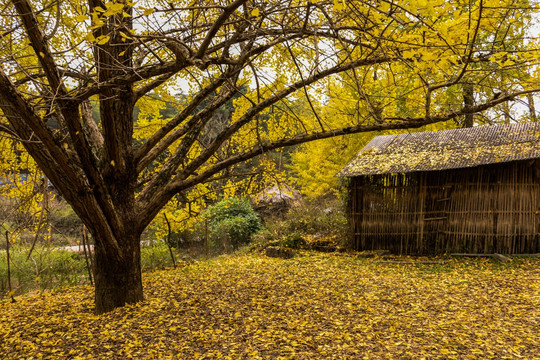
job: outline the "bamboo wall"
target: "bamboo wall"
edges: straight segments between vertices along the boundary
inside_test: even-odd
[[[540,253],[540,168],[538,160],[516,162],[465,169],[399,174],[376,175],[352,178],[350,183],[351,199],[351,228],[353,236],[353,247],[358,250],[384,249],[401,254],[438,254],[448,252],[491,253]]]

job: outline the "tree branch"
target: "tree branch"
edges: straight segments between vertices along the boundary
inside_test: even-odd
[[[83,168],[90,182],[94,184],[100,182],[100,176],[92,159],[89,146],[80,122],[80,117],[77,106],[67,98],[67,90],[61,78],[59,70],[55,63],[39,24],[30,4],[27,0],[13,0],[14,4],[28,36],[31,44],[39,60],[41,66],[48,80],[51,91],[55,96],[67,126],[73,145],[79,156],[81,161],[84,165]],[[47,148],[51,151],[54,145],[48,144]],[[41,124],[35,126],[43,127]],[[52,98],[51,103],[56,99]]]
[[[146,186],[140,194],[138,200],[143,199],[150,195],[156,189],[160,188],[163,184],[167,183],[176,170],[182,163],[185,159],[185,157],[197,139],[214,112],[227,101],[230,100],[237,90],[234,85],[222,88],[222,92],[205,108],[198,113],[181,129],[185,129],[186,135],[182,140],[182,142],[175,152],[163,166],[160,170]]]
[[[235,0],[232,4],[225,8],[223,12],[216,20],[208,32],[199,49],[196,55],[197,58],[202,59],[205,54],[208,47],[209,47],[210,43],[216,34],[218,30],[235,10],[242,5],[248,1],[246,0]]]
[[[137,89],[135,89],[134,94],[135,102],[136,102],[143,96],[158,87],[163,84],[173,76],[176,74],[172,72],[171,73],[167,73],[159,76],[158,78],[153,80],[147,84],[144,85]]]
[[[478,105],[465,107],[459,110],[442,115],[430,117],[408,118],[389,117],[384,119],[385,123],[368,125],[359,125],[308,134],[299,135],[292,138],[283,139],[273,142],[262,144],[244,153],[236,155],[217,163],[199,174],[184,181],[175,181],[170,183],[167,190],[175,193],[186,189],[207,179],[218,172],[233,165],[250,159],[259,155],[275,149],[296,145],[311,141],[339,136],[365,132],[416,128],[435,123],[448,121],[467,114],[482,112],[502,103],[512,100],[516,97],[533,93],[540,92],[540,88],[530,90],[522,91],[507,95]]]
[[[53,93],[57,93],[61,96],[63,96],[68,92],[61,80],[59,72],[49,48],[30,4],[27,0],[13,0],[13,2],[25,29],[30,41],[30,43],[40,63],[53,90]]]
[[[280,91],[249,109],[241,118],[221,132],[211,144],[198,157],[193,160],[183,169],[178,172],[174,178],[169,180],[171,168],[162,169],[157,175],[160,180],[151,181],[140,194],[137,200],[138,208],[142,211],[147,211],[142,209],[154,208],[158,204],[164,205],[173,194],[168,193],[169,189],[174,186],[173,184],[182,182],[192,174],[213,155],[220,146],[243,126],[249,122],[259,113],[297,90],[314,83],[327,76],[345,71],[357,67],[383,63],[394,60],[393,58],[383,57],[376,57],[378,58],[364,59],[336,65],[295,83],[287,88]],[[167,180],[166,185],[163,183]],[[167,173],[167,177],[163,176]]]
[[[109,225],[109,220],[101,210],[97,202],[100,196],[92,197],[93,192],[85,174],[71,161],[65,149],[57,143],[47,127],[33,111],[23,97],[0,69],[0,107],[11,126],[18,136],[26,140],[21,142],[45,174],[61,192],[63,196],[73,204],[83,203],[84,206],[73,207],[82,219],[100,218],[99,222],[95,224],[96,228],[103,228],[103,234],[110,234],[104,239],[112,246],[105,251],[112,251],[121,256],[121,251]]]
[[[92,112],[91,102],[87,100],[81,104],[81,113],[83,129],[88,140],[89,144],[91,144],[92,149],[95,149],[95,155],[99,161],[102,157],[102,153],[104,145],[104,140],[102,135],[93,117]]]
[[[287,88],[280,91],[249,109],[242,117],[225,129],[222,133],[218,135],[214,141],[206,150],[183,169],[180,179],[184,179],[188,177],[213,155],[213,154],[225,141],[231,137],[241,128],[252,120],[258,113],[281,100],[296,91],[304,88],[330,75],[346,71],[357,67],[385,63],[393,60],[392,58],[382,57],[358,60],[340,64],[317,73],[309,77],[295,83]]]
[[[192,120],[177,130],[156,147],[159,142],[176,127],[191,115],[195,110],[205,99],[225,82],[225,76],[221,76],[215,81],[198,92],[194,98],[184,109],[165,125],[153,134],[140,148],[136,150],[134,156],[137,169],[137,173],[139,173],[167,148],[170,144],[185,134],[196,120]]]
[[[187,107],[173,119],[159,130],[149,139],[144,144],[144,145],[135,152],[135,162],[137,165],[137,172],[139,173],[158,156],[170,146],[175,141],[186,134],[189,129],[193,125],[208,113],[208,110],[203,110],[197,114],[186,124],[165,138],[173,129],[184,121],[211,93],[224,84],[226,80],[233,76],[238,76],[244,65],[250,62],[250,58],[263,52],[270,47],[287,40],[287,38],[279,38],[269,43],[241,54],[239,59],[222,74],[214,82],[203,89],[197,95]],[[213,111],[216,109],[208,109]]]

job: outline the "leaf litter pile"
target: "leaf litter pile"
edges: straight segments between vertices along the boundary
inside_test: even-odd
[[[348,255],[306,253],[289,260],[268,258],[258,255],[224,256],[213,260],[197,262],[175,270],[171,269],[144,274],[146,301],[99,316],[92,313],[92,288],[81,286],[19,298],[17,303],[0,304],[0,359],[75,359],[90,358],[117,359],[135,358],[164,359],[288,359],[309,359],[460,358],[521,358],[534,359],[540,354],[540,262],[536,260],[516,260],[508,265],[489,260],[453,260],[443,265],[422,265],[382,264]]]

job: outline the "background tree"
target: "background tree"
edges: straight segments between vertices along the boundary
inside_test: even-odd
[[[42,173],[20,143],[15,138],[8,136],[2,136],[0,140],[0,182],[0,230],[3,236],[7,230],[10,234],[10,238],[15,238],[15,233],[19,235],[26,231],[36,234],[36,239],[41,234],[47,234],[46,226],[48,215],[47,203],[51,195]]]
[[[234,166],[274,149],[324,138],[367,131],[412,128],[477,113],[537,91],[538,77],[533,75],[526,82],[504,84],[504,92],[493,98],[479,98],[473,106],[462,106],[462,97],[456,102],[448,101],[472,72],[489,79],[508,65],[492,61],[503,57],[525,70],[534,66],[538,55],[535,39],[528,39],[526,51],[509,52],[495,46],[487,46],[496,38],[488,36],[489,24],[504,20],[504,10],[522,5],[515,1],[469,1],[465,3],[416,0],[390,2],[378,0],[291,1],[215,0],[199,1],[123,0],[105,1],[13,0],[2,2],[0,13],[0,105],[4,130],[16,137],[90,230],[95,242],[95,283],[96,311],[100,313],[144,298],[140,270],[140,234],[173,197],[194,191],[224,174],[234,176]],[[325,103],[325,79],[335,79],[344,74],[354,78],[358,92],[358,115],[336,125],[316,109]],[[214,113],[233,98],[234,111],[225,126],[208,128]],[[162,107],[144,110],[145,106],[155,106],[155,94],[175,102],[178,112],[172,117],[157,116]],[[278,116],[303,96],[310,114]],[[362,82],[366,79],[383,79],[384,97],[379,97]],[[133,111],[137,104],[149,117],[136,124]],[[91,103],[99,105],[99,122],[93,119]],[[503,35],[496,42],[507,40]]]
[[[455,109],[487,101],[503,93],[510,93],[521,86],[535,82],[529,67],[523,66],[518,59],[526,56],[531,43],[531,34],[535,35],[535,3],[523,1],[509,3],[500,8],[497,16],[483,20],[482,26],[478,28],[476,44],[478,54],[483,54],[477,60],[470,62],[456,85],[447,88],[431,102],[438,108]],[[410,62],[406,64],[394,64],[391,70],[382,71],[373,66],[373,72],[353,70],[345,72],[327,82],[326,95],[328,99],[318,107],[321,117],[330,120],[333,127],[339,127],[370,115],[382,112],[387,116],[391,114],[398,117],[415,116],[424,104],[425,88],[414,82],[441,82],[452,67],[440,67],[443,57],[438,60],[425,62]],[[314,197],[338,192],[338,179],[335,175],[373,136],[397,133],[396,129],[321,140],[304,144],[293,153],[290,169],[305,196]],[[510,121],[535,121],[534,96],[529,94],[518,98],[512,104],[505,102],[481,113],[469,113],[451,120],[421,127],[412,131],[432,131],[462,127],[471,127],[475,124],[487,124],[506,123]],[[471,25],[474,20],[467,11],[457,11],[444,16],[438,16],[434,26],[447,37],[460,37],[464,39],[473,34]],[[420,18],[426,17],[422,10],[431,11],[426,3],[418,6],[417,13]],[[484,16],[491,16],[490,3],[484,3]],[[423,32],[421,44],[427,44],[427,32]],[[457,7],[466,10],[470,7],[467,1]],[[423,58],[430,59],[434,54],[422,54]],[[491,56],[487,61],[481,57]],[[520,54],[517,58],[511,54]],[[390,7],[399,5],[394,3]],[[438,53],[445,54],[445,50]]]

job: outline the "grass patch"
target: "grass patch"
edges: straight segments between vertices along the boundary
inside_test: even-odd
[[[30,259],[26,259],[29,251],[28,246],[18,244],[10,248],[11,266],[11,282],[15,295],[20,295],[33,290],[40,290],[53,289],[70,285],[84,285],[89,284],[88,271],[83,253],[56,249],[53,244],[38,244],[35,248]],[[148,246],[141,246],[141,263],[142,271],[149,271],[157,269],[162,269],[173,265],[168,246],[162,241],[153,242]],[[6,250],[0,250],[0,302],[8,292],[7,265]],[[179,257],[178,252],[174,250],[173,255]]]
[[[26,246],[18,245],[14,246],[10,249],[11,265],[11,281],[15,294],[19,295],[30,290],[39,289],[48,289],[70,285],[76,285],[88,281],[84,258],[81,254],[77,253],[54,249],[51,245],[46,245],[38,244],[29,259],[26,258],[30,249]],[[0,297],[6,293],[8,288],[6,250],[0,251]]]
[[[141,263],[142,271],[150,271],[156,269],[162,269],[173,265],[171,257],[168,246],[162,241],[153,242],[148,246],[142,246],[141,251]],[[175,261],[178,257],[177,251],[173,251],[173,255],[175,256]]]
[[[538,332],[540,325],[540,261],[531,259],[521,260],[503,268],[493,261],[450,260],[449,264],[433,266],[381,264],[347,255],[305,253],[290,260],[271,259],[258,255],[224,256],[211,260],[197,262],[175,269],[144,273],[145,301],[101,316],[92,315],[92,289],[83,285],[21,298],[16,304],[6,303],[0,306],[0,358],[142,358],[169,359],[181,358],[280,359],[349,358],[353,359],[402,358],[406,359],[497,358],[534,358],[540,351]]]

